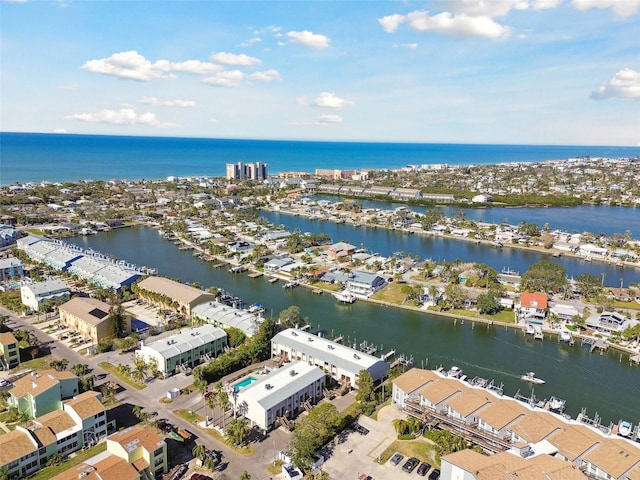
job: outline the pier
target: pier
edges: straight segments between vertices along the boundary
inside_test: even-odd
[[[590,354],[591,352],[592,354],[595,350],[599,350],[602,355],[607,351],[609,346],[606,341],[602,339],[588,338],[582,338],[582,345],[590,346],[589,347]]]

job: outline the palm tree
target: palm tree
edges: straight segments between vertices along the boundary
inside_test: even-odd
[[[199,444],[195,446],[194,446],[192,450],[192,454],[194,458],[199,459],[204,462],[207,452],[206,447],[203,445]]]

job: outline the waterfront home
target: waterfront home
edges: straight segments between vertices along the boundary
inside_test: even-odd
[[[355,270],[349,275],[345,285],[347,289],[354,294],[368,297],[384,287],[387,283],[385,279],[377,274],[359,270]]]
[[[264,274],[273,274],[279,271],[285,267],[293,264],[296,262],[292,258],[288,257],[281,258],[275,258],[270,260],[264,264]]]
[[[71,294],[68,286],[61,279],[50,279],[42,282],[23,284],[21,287],[21,303],[34,311],[39,311],[41,306],[47,302],[56,302],[63,299],[69,299]]]
[[[33,418],[44,415],[53,411],[62,409],[62,401],[77,395],[79,391],[78,378],[70,372],[66,371],[59,372],[54,369],[34,371],[14,381],[13,385],[8,392],[7,404],[12,408],[16,408],[21,413],[26,414],[29,418]]]
[[[548,298],[546,294],[537,292],[533,293],[529,292],[522,292],[520,298],[516,307],[521,318],[533,323],[541,322],[545,320],[547,315],[547,306],[548,308],[547,298]]]
[[[251,252],[255,248],[255,244],[251,243],[247,241],[235,241],[227,244],[227,248],[234,253],[240,253],[242,254]]]
[[[441,378],[429,383],[419,391],[420,401],[420,405],[428,409],[435,411],[440,411],[447,408],[448,402],[454,397],[461,393],[461,385],[457,380],[444,378]]]
[[[0,282],[9,282],[9,281],[22,279],[24,275],[24,268],[21,260],[14,257],[0,259]]]
[[[596,478],[604,478],[614,480],[622,480],[638,478],[640,474],[640,453],[637,447],[632,447],[628,441],[621,439],[611,439],[607,442],[599,445],[588,453],[582,459],[582,466],[589,477]]]
[[[112,327],[113,318],[109,315],[110,309],[109,305],[95,298],[85,297],[75,297],[59,307],[60,319],[60,323],[68,328],[72,331],[79,333],[83,339],[90,339],[93,345],[96,345],[115,336]],[[123,325],[123,333],[131,333],[131,320],[129,316],[125,314]]]
[[[187,371],[199,363],[207,361],[218,356],[227,345],[227,334],[220,328],[208,324],[193,328],[183,328],[177,333],[160,339],[148,344],[141,342],[140,350],[136,354],[147,363],[155,361],[160,372],[166,375]]]
[[[168,468],[167,445],[163,437],[152,427],[147,427],[133,426],[113,434],[106,438],[107,452],[125,460],[135,468],[141,474],[141,478],[147,479],[156,477],[160,472],[167,473]]]
[[[640,321],[631,319],[620,313],[613,311],[606,311],[601,314],[596,316],[590,316],[586,321],[586,326],[592,328],[601,334],[607,336],[621,333],[628,328],[640,324]]]
[[[3,371],[17,367],[20,363],[20,357],[18,343],[12,332],[4,332],[0,334],[0,367]]]
[[[317,366],[322,369],[337,382],[348,385],[352,388],[357,388],[357,380],[361,370],[368,370],[374,382],[379,382],[385,377],[390,365],[377,357],[302,330],[290,328],[276,334],[271,341],[271,354],[273,358],[278,358],[283,362],[302,360]]]
[[[353,254],[357,247],[351,244],[344,242],[338,242],[328,246],[326,250],[332,259],[336,260]]]
[[[549,311],[557,316],[561,320],[566,322],[570,322],[576,317],[580,315],[580,313],[575,307],[571,305],[556,304],[550,307]]]
[[[449,400],[446,404],[447,414],[449,417],[459,421],[467,425],[473,425],[476,421],[476,416],[479,411],[491,403],[491,399],[487,392],[482,390],[468,389],[464,389],[463,391]]]
[[[267,433],[282,417],[291,419],[323,398],[323,391],[325,387],[326,375],[321,369],[304,361],[295,361],[285,365],[254,381],[246,387],[240,387],[234,399],[234,408],[238,414],[242,415],[249,420],[252,426],[256,426]]]
[[[548,439],[554,434],[561,431],[563,427],[563,423],[558,417],[540,412],[534,411],[528,413],[524,416],[519,418],[511,427],[512,443],[516,444],[520,443],[535,444]]]
[[[485,432],[499,438],[511,437],[511,426],[526,413],[526,409],[522,406],[514,402],[495,402],[480,411],[477,415],[478,424],[477,429],[482,432]]]
[[[605,258],[608,254],[608,249],[603,247],[599,247],[595,245],[591,244],[581,244],[578,248],[577,254],[588,259],[595,258]]]
[[[547,440],[557,449],[556,457],[573,464],[578,467],[582,466],[582,460],[586,454],[593,450],[603,441],[602,436],[592,429],[585,425],[564,425],[563,429],[552,436]]]
[[[408,188],[404,188],[398,187],[393,190],[390,194],[391,197],[396,200],[406,201],[411,200],[418,199],[422,197],[423,193],[420,189]]]
[[[489,203],[493,201],[493,197],[491,195],[485,194],[479,194],[474,196],[473,196],[471,200],[474,203]]]
[[[215,295],[193,287],[162,277],[154,276],[150,276],[137,283],[136,291],[139,297],[154,305],[166,308],[171,308],[182,313],[187,316],[191,316],[191,310],[197,305],[215,300]]]
[[[441,458],[441,471],[440,478],[445,479],[468,480],[528,478],[537,478],[549,480],[586,480],[585,476],[578,468],[560,460],[548,455],[529,455],[523,456],[517,453],[507,452],[487,456],[470,449],[466,449],[446,455]]]
[[[210,324],[222,328],[235,328],[241,331],[250,338],[257,333],[259,326],[263,319],[259,316],[246,309],[235,308],[226,304],[215,301],[198,304],[192,310],[192,319],[195,325],[201,322]]]
[[[419,391],[430,382],[441,379],[434,371],[415,368],[413,368],[395,378],[392,384],[392,403],[402,408],[406,408],[408,400],[419,404]]]

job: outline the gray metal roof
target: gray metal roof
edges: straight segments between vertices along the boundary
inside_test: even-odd
[[[278,405],[283,401],[313,383],[325,377],[325,373],[318,367],[309,365],[305,362],[301,361],[296,361],[285,365],[280,368],[275,370],[244,388],[238,393],[238,403],[242,402],[243,398],[249,398],[253,401],[256,402],[266,410]]]
[[[262,322],[262,319],[245,309],[237,309],[216,301],[199,304],[192,309],[192,314],[203,318],[212,323],[216,322],[229,327],[237,328],[249,336],[255,335],[258,329],[258,325]]]
[[[349,347],[298,329],[289,328],[275,335],[272,340],[272,344],[282,345],[296,350],[311,356],[315,359],[325,361],[332,365],[356,375],[363,369],[370,371],[375,380],[381,378],[388,369],[388,364],[379,358]],[[384,370],[383,375],[378,375],[380,370]]]
[[[192,328],[185,328],[179,333],[147,345],[142,347],[151,349],[159,353],[163,358],[168,359],[197,348],[201,346],[226,337],[226,333],[223,330],[212,325],[203,325],[203,326]]]
[[[44,296],[49,295],[54,293],[65,292],[69,292],[69,288],[67,286],[62,280],[56,279],[52,279],[30,284],[26,284],[21,287],[29,290],[34,293],[35,296]]]

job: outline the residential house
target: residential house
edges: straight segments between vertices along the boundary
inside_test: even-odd
[[[0,259],[0,282],[8,282],[13,280],[20,279],[24,276],[24,268],[21,260],[14,257]]]
[[[441,378],[435,372],[428,370],[413,368],[393,380],[392,389],[392,403],[399,406],[401,408],[405,408],[407,401],[412,401],[419,404],[419,391],[429,383]]]
[[[93,391],[87,391],[63,403],[63,410],[69,414],[76,424],[80,425],[83,433],[82,442],[82,446],[89,446],[94,445],[106,437],[110,428],[114,428],[116,425],[108,425],[106,412],[101,402],[101,393]]]
[[[165,441],[161,435],[156,432],[154,428],[150,427],[142,427],[134,426],[113,434],[106,439],[107,447],[107,451],[116,456],[126,460],[130,464],[140,473],[143,478],[155,478],[158,472],[167,473],[168,469],[167,456],[167,446]]]
[[[149,302],[156,305],[174,309],[190,317],[192,308],[199,304],[215,300],[215,295],[193,287],[163,277],[151,276],[141,281],[137,284],[137,291],[139,296]]]
[[[41,306],[47,302],[56,302],[62,299],[69,299],[71,294],[69,288],[62,280],[56,279],[51,279],[40,282],[21,285],[21,298],[22,304],[34,311],[39,311]]]
[[[389,368],[389,364],[377,357],[302,330],[290,328],[276,334],[271,341],[272,357],[277,357],[284,362],[299,360],[305,361],[322,369],[337,382],[356,388],[360,371],[367,370],[370,374],[374,382],[381,381],[386,375]]]
[[[222,329],[209,324],[193,328],[184,328],[178,333],[149,344],[142,344],[138,354],[145,362],[156,361],[159,371],[166,375],[174,374],[180,369],[190,368],[199,363],[217,357],[227,345],[227,335]]]
[[[62,400],[70,398],[79,393],[78,378],[70,372],[66,371],[59,372],[53,369],[34,371],[14,381],[13,386],[9,391],[8,403],[9,407],[17,408],[19,412],[24,413],[30,418],[38,417],[62,408]]]
[[[345,242],[338,242],[328,246],[327,251],[330,256],[335,260],[341,258],[351,255],[355,252],[356,246],[350,244]]]
[[[107,304],[97,299],[89,297],[75,297],[59,307],[60,319],[60,323],[66,326],[71,330],[77,332],[85,339],[90,339],[92,343],[96,345],[106,340],[115,336],[113,326],[113,319],[110,315],[110,306]],[[130,316],[124,315],[124,333],[131,333],[131,321]]]
[[[364,271],[354,270],[348,278],[346,284],[346,288],[351,292],[358,295],[369,297],[382,288],[387,284],[386,280],[384,278],[377,274]]]
[[[540,323],[546,319],[548,303],[547,302],[547,295],[543,293],[537,293],[523,292],[520,297],[519,303],[517,306],[520,318],[524,319],[528,322],[533,323]]]
[[[256,426],[266,432],[272,428],[281,417],[292,418],[322,398],[326,380],[326,374],[318,367],[303,361],[294,361],[272,371],[244,388],[240,388],[233,400],[235,411],[250,420],[252,426]]]
[[[109,455],[106,457],[100,456],[94,457],[96,461],[88,460],[70,468],[64,472],[52,477],[51,480],[76,480],[80,479],[85,480],[141,480],[140,473],[127,461],[115,455]]]
[[[264,264],[264,274],[273,274],[279,271],[285,267],[293,264],[296,262],[292,258],[288,257],[282,258],[274,258],[270,260]]]
[[[10,332],[0,333],[0,367],[3,371],[17,367],[20,363],[19,345],[14,335]]]

